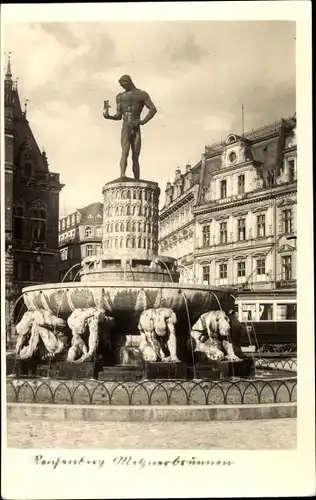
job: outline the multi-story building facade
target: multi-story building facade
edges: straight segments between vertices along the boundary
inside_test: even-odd
[[[58,230],[59,208],[59,193],[63,186],[59,180],[59,174],[50,172],[45,151],[40,150],[28,122],[26,112],[22,110],[17,86],[12,78],[11,67],[9,59],[5,77],[4,88],[5,142],[5,256],[6,316],[6,337],[9,344],[14,339],[14,325],[22,313],[21,302],[15,306],[16,301],[20,295],[23,287],[48,282],[58,282],[57,266],[58,262]]]
[[[213,286],[234,286],[251,296],[261,297],[284,296],[296,298],[296,197],[297,193],[296,122],[295,118],[283,119],[275,123],[241,136],[230,134],[226,141],[206,147],[201,162],[195,167],[196,199],[191,208],[190,226],[194,235],[194,239],[191,249],[195,281]],[[166,234],[166,214],[174,214],[181,210],[181,197],[178,196],[165,205],[160,215],[161,232],[160,241],[162,245],[171,238],[177,241],[182,231],[181,225],[176,223],[172,233]],[[182,246],[174,247],[170,246],[169,251],[170,256],[183,258],[187,250]]]
[[[199,182],[200,166],[201,162],[192,168],[190,164],[186,165],[184,173],[178,167],[175,173],[174,183],[168,182],[165,191],[165,203],[160,213],[159,220],[160,224],[159,231],[159,254],[177,258],[181,277],[180,281],[194,282],[194,253],[195,225],[193,209],[196,206]]]
[[[103,203],[97,202],[89,205],[75,212],[64,217],[59,220],[59,248],[60,252],[59,275],[59,280],[70,281],[81,279],[79,274],[81,261],[86,257],[96,256],[101,255],[102,247]]]

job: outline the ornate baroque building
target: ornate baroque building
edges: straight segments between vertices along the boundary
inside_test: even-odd
[[[26,109],[22,111],[17,85],[12,80],[11,66],[9,59],[4,83],[5,145],[5,282],[6,304],[6,337],[9,345],[14,335],[14,324],[22,313],[21,303],[15,304],[23,287],[40,283],[58,281],[58,233],[59,193],[63,186],[59,180],[59,174],[50,172],[45,151],[40,150],[31,130],[26,114]]]
[[[82,260],[86,257],[97,256],[101,255],[102,245],[103,203],[97,202],[89,205],[71,214],[64,217],[59,220],[59,246],[60,252],[59,275],[59,280],[69,281],[80,280],[79,271]]]
[[[297,173],[296,118],[292,117],[253,131],[242,137],[231,133],[224,142],[207,146],[201,162],[191,170],[193,174],[190,187],[185,189],[184,176],[177,171],[174,185],[168,184],[166,193],[170,193],[160,214],[160,244],[162,249],[167,248],[170,255],[184,261],[189,252],[189,265],[197,282],[218,286],[233,286],[252,296],[256,294],[296,297],[296,215]],[[189,245],[183,244],[185,228],[190,228],[190,233],[193,237]],[[188,207],[190,214],[186,221],[183,214]],[[183,188],[177,189],[177,182]]]

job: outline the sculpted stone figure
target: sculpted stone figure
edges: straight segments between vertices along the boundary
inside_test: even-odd
[[[104,101],[104,108],[103,115],[105,119],[114,120],[123,120],[121,139],[122,154],[120,164],[121,177],[126,177],[125,173],[127,166],[127,162],[130,149],[132,153],[132,165],[134,177],[137,181],[140,176],[139,157],[141,149],[141,134],[140,127],[153,118],[157,111],[149,96],[146,92],[136,88],[130,76],[124,75],[118,80],[124,91],[116,96],[117,109],[116,114],[111,116],[109,113],[110,106],[108,101]],[[141,120],[141,113],[145,105],[150,112]]]
[[[43,310],[34,312],[28,311],[24,314],[21,320],[16,327],[16,331],[18,335],[15,351],[16,357],[20,359],[29,359],[35,355],[39,348],[43,345],[47,354],[52,357],[57,354],[62,352],[66,346],[65,337],[62,331],[65,327],[66,323],[63,319],[59,318],[48,311]]]
[[[67,321],[72,333],[72,337],[71,346],[68,352],[67,361],[80,363],[84,361],[91,360],[96,353],[99,342],[100,328],[110,348],[110,330],[114,323],[114,319],[110,317],[106,316],[106,312],[102,309],[92,307],[85,309],[75,309],[69,317]],[[88,336],[88,345],[87,347],[84,337],[86,333]]]
[[[177,341],[175,331],[175,325],[177,321],[175,313],[170,308],[160,308],[156,309],[150,309],[143,311],[140,317],[138,326],[141,338],[140,341],[139,348],[145,361],[159,361],[180,362],[177,356]]]
[[[231,326],[229,318],[224,311],[211,311],[201,315],[198,321],[192,326],[191,335],[195,342],[195,351],[198,352],[204,353],[208,360],[212,361],[229,360],[238,360],[240,359],[235,353],[230,334],[231,332]]]

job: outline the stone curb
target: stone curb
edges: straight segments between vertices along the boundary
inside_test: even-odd
[[[297,403],[279,403],[254,405],[249,404],[237,405],[191,406],[168,406],[162,405],[152,406],[144,405],[134,406],[126,405],[122,406],[86,405],[40,404],[14,403],[7,403],[7,418],[11,420],[31,420],[74,421],[135,422],[166,421],[229,421],[286,418],[295,418],[297,414]]]

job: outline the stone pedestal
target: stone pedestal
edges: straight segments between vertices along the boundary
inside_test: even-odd
[[[187,379],[187,368],[185,364],[181,362],[180,363],[166,362],[145,362],[144,369],[144,377],[149,380],[156,379],[167,379],[171,380],[176,379]]]

